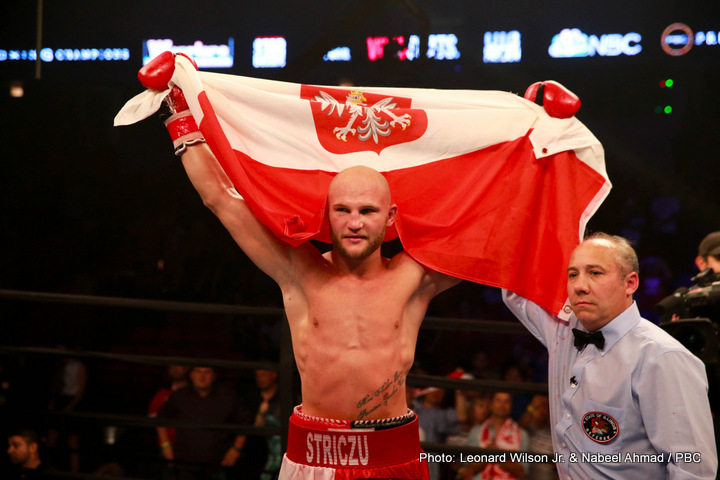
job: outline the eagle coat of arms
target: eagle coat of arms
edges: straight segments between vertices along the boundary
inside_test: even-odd
[[[360,151],[374,151],[379,154],[381,150],[392,145],[413,141],[420,137],[427,130],[427,115],[422,109],[410,109],[412,99],[407,98],[386,96],[354,90],[346,90],[323,87],[314,87],[303,85],[301,91],[301,97],[310,101],[318,138],[325,149],[332,153],[342,154]]]

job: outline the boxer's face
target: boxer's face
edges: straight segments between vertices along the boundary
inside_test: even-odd
[[[333,180],[328,193],[328,217],[333,245],[343,258],[355,260],[364,260],[379,248],[384,240],[387,227],[393,224],[397,207],[390,204],[390,196],[387,184],[378,172],[364,170],[343,171]]]

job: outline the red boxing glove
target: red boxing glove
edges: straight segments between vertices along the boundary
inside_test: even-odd
[[[557,82],[549,80],[532,84],[525,92],[524,98],[544,107],[544,108],[549,115],[556,118],[569,118],[575,115],[581,106],[581,102],[578,96]]]
[[[162,91],[168,88],[168,84],[172,77],[175,67],[174,55],[170,51],[165,51],[153,59],[139,70],[138,74],[138,78],[141,84],[147,88],[154,91]]]
[[[164,122],[169,132],[175,148],[175,154],[179,156],[186,151],[187,146],[205,141],[190,111],[182,90],[174,85],[165,99],[165,103],[170,115]],[[154,58],[138,72],[138,77],[142,85],[151,90],[160,91],[167,89],[175,68],[175,55],[167,51]],[[197,70],[197,66],[191,58],[184,54],[180,53],[191,61]]]
[[[175,55],[169,51],[165,51],[153,59],[146,65],[141,68],[138,73],[138,78],[141,84],[150,90],[159,91],[166,90],[174,72],[175,68]],[[184,53],[177,54],[189,59],[197,71],[197,65],[193,59]]]

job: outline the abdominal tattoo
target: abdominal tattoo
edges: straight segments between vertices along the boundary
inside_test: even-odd
[[[396,371],[392,378],[388,378],[374,393],[367,395],[357,402],[356,407],[361,410],[358,415],[357,420],[362,420],[378,409],[382,406],[387,406],[389,399],[398,392],[405,382],[405,374],[400,371]]]

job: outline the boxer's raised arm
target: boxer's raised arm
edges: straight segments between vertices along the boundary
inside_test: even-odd
[[[264,272],[273,278],[281,287],[295,280],[295,271],[296,265],[308,247],[295,248],[280,240],[253,215],[219,164],[216,158],[207,145],[190,111],[184,95],[180,88],[169,83],[175,68],[175,56],[169,52],[165,52],[151,61],[139,71],[138,77],[142,84],[151,90],[160,91],[172,85],[172,87],[164,102],[169,114],[165,122],[174,145],[176,155],[180,156],[188,177],[207,207],[216,215],[248,257]]]
[[[257,266],[282,286],[294,277],[293,257],[297,249],[279,239],[254,216],[227,176],[206,144],[188,146],[181,157],[183,165],[190,180],[202,199],[203,203],[215,214],[244,252]]]

